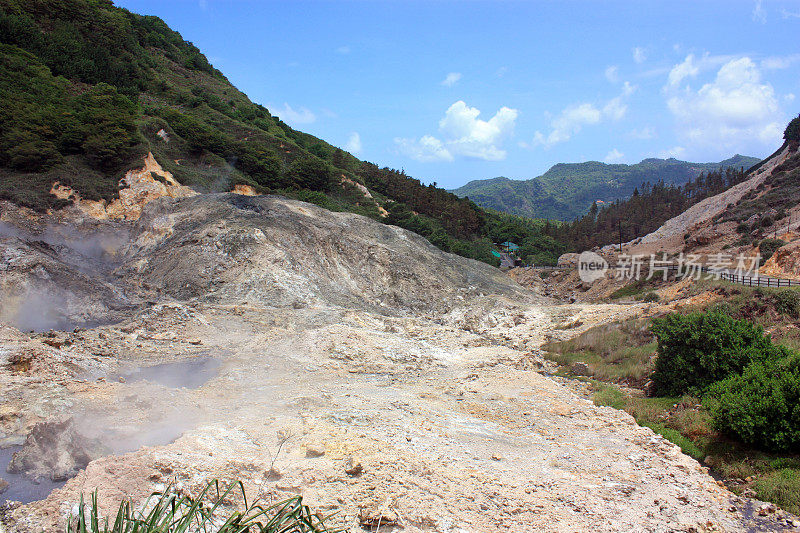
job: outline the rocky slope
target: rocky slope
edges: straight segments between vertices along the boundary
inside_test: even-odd
[[[375,524],[381,516],[407,531],[629,531],[781,529],[787,525],[784,515],[753,516],[752,504],[738,499],[717,484],[700,465],[623,413],[592,404],[550,378],[537,348],[549,338],[564,338],[599,323],[639,313],[639,306],[562,305],[527,291],[491,267],[441,252],[414,234],[355,215],[335,213],[285,198],[219,194],[156,199],[144,206],[137,221],[95,220],[75,206],[50,217],[3,204],[0,254],[19,254],[0,274],[3,309],[10,307],[9,294],[18,286],[57,288],[80,298],[60,312],[69,320],[91,316],[114,322],[89,329],[28,334],[8,325],[0,326],[0,446],[21,446],[15,464],[25,472],[58,480],[81,471],[43,500],[4,509],[1,521],[8,532],[60,529],[81,495],[99,489],[101,511],[108,514],[123,496],[140,503],[150,492],[171,483],[192,494],[209,479],[242,479],[250,496],[273,501],[295,493],[351,532]],[[106,232],[127,236],[90,263],[76,260],[92,254],[79,246]],[[70,227],[83,238],[61,239],[43,255],[35,244],[53,227]],[[105,289],[126,304],[111,310]]]
[[[704,199],[677,216],[667,221],[654,232],[623,244],[624,253],[641,255],[690,253],[706,256],[722,253],[732,255],[742,254],[749,256],[759,253],[758,245],[763,239],[776,237],[791,240],[800,221],[800,196],[795,186],[800,154],[797,141],[787,141],[775,154],[756,167],[747,180],[717,195]],[[610,244],[596,250],[614,260],[617,254],[618,245]],[[780,274],[780,268],[774,265],[767,267],[772,276]],[[785,274],[790,273],[793,267],[787,266]],[[781,257],[790,256],[788,249]]]

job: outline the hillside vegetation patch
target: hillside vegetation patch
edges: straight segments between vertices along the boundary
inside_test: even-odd
[[[776,344],[757,322],[781,324],[791,332],[797,311],[798,293],[793,289],[761,289],[739,288],[726,283],[708,281],[704,289],[726,291],[730,300],[706,312],[696,309],[685,314],[672,314],[650,321],[646,319],[629,320],[595,327],[572,339],[545,345],[546,357],[562,365],[561,374],[590,382],[595,403],[627,411],[642,425],[650,428],[681,447],[685,453],[708,464],[734,492],[754,495],[760,499],[773,502],[792,512],[800,512],[800,493],[796,490],[800,476],[800,436],[800,356],[787,346]],[[589,377],[572,374],[575,362],[586,363]],[[781,342],[794,343],[794,333],[776,335]]]

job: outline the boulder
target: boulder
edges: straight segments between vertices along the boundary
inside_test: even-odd
[[[363,467],[361,463],[356,459],[352,457],[348,457],[345,462],[345,472],[348,476],[352,477],[356,477],[360,475],[363,471]]]
[[[566,253],[561,255],[558,259],[557,264],[560,267],[577,267],[578,264],[579,254],[575,253]]]
[[[316,458],[325,455],[325,447],[321,444],[314,443],[306,445],[306,457],[311,458]]]
[[[71,417],[59,417],[36,424],[28,435],[22,449],[14,453],[7,469],[11,474],[24,474],[31,479],[48,478],[53,481],[63,481],[74,476],[92,460],[102,456],[106,451],[99,441],[82,436],[77,432],[74,421]]]

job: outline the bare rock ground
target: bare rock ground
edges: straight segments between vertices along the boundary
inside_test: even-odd
[[[708,531],[783,530],[786,522],[753,516],[751,509],[711,478],[703,467],[621,411],[596,406],[547,376],[547,365],[537,350],[547,339],[569,337],[597,324],[639,313],[639,306],[563,305],[524,290],[488,266],[440,252],[415,235],[350,214],[336,214],[286,199],[219,195],[153,202],[145,209],[113,270],[114,286],[139,306],[118,323],[74,332],[26,334],[8,325],[0,327],[0,443],[19,445],[40,422],[70,415],[85,439],[99,438],[113,453],[94,461],[44,500],[7,509],[2,519],[8,531],[59,530],[81,496],[98,488],[101,510],[110,514],[123,496],[140,503],[153,491],[171,483],[192,494],[212,478],[243,481],[250,497],[276,500],[299,493],[312,508],[334,515],[330,521],[356,532],[384,517],[404,531]],[[201,382],[191,379],[209,358],[219,363]],[[0,246],[28,246],[29,239],[0,240]]]

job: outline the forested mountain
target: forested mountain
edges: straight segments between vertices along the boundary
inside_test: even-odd
[[[513,214],[536,218],[571,220],[586,213],[595,201],[610,202],[630,196],[636,187],[640,187],[643,183],[657,183],[662,182],[666,185],[683,185],[703,173],[725,168],[747,169],[760,161],[756,158],[738,155],[718,163],[693,163],[671,159],[646,159],[634,165],[618,164],[607,164],[595,161],[570,164],[556,164],[541,176],[528,180],[513,180],[503,177],[484,180],[474,180],[459,188],[451,191],[461,197],[467,197],[481,206]]]
[[[748,173],[742,170],[729,167],[723,170],[717,170],[702,174],[685,185],[668,185],[662,182],[647,184],[635,189],[629,198],[600,206],[596,203],[592,205],[588,213],[571,223],[560,226],[554,236],[559,239],[569,243],[576,250],[586,250],[595,246],[628,241],[648,234],[657,229],[669,219],[680,214],[694,204],[704,199],[717,194],[747,179]]]
[[[277,193],[309,201],[330,209],[351,211],[418,232],[442,249],[493,263],[490,241],[504,238],[503,228],[516,224],[515,219],[484,211],[470,201],[396,171],[365,162],[313,136],[291,128],[231,85],[194,45],[186,41],[157,17],[139,15],[114,6],[109,0],[0,0],[0,197],[38,210],[58,208],[68,203],[49,193],[55,180],[72,187],[85,199],[112,199],[119,191],[119,181],[128,169],[141,167],[144,154],[149,153],[182,184],[202,190],[230,190],[235,184],[246,184],[263,193]],[[521,224],[522,232],[536,232],[535,226]],[[372,198],[364,195],[361,185],[368,187]]]

